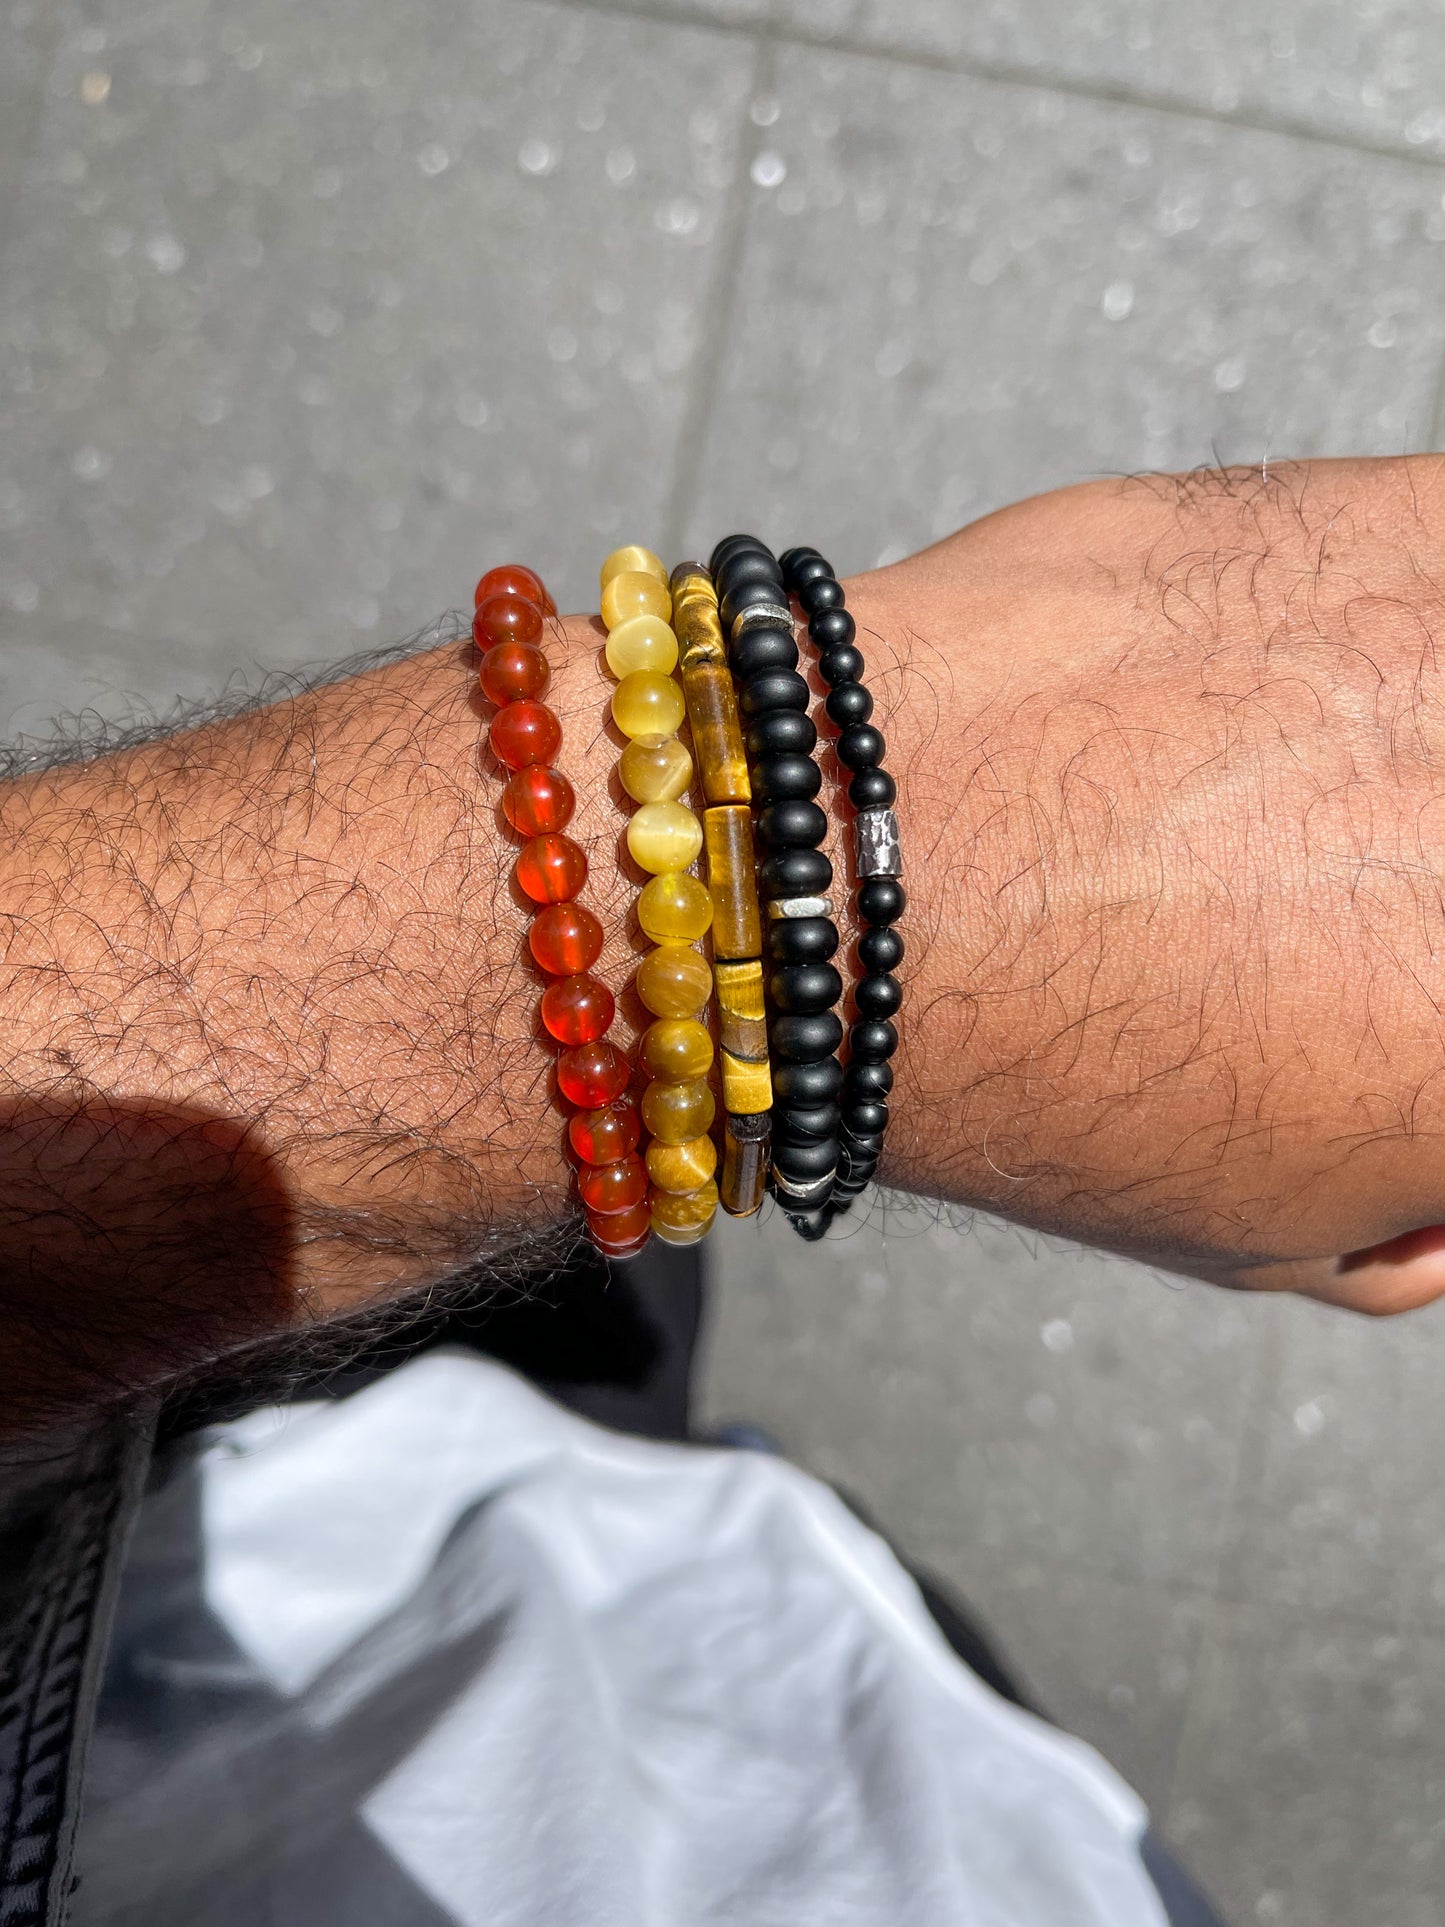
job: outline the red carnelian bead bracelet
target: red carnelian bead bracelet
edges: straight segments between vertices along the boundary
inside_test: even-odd
[[[502,799],[503,816],[524,842],[514,865],[518,884],[537,909],[528,935],[532,956],[550,979],[541,1001],[542,1024],[559,1048],[556,1066],[557,1089],[573,1108],[567,1138],[578,1159],[577,1190],[594,1243],[610,1258],[629,1256],[646,1244],[650,1226],[647,1168],[637,1153],[641,1119],[627,1092],[629,1061],[606,1037],[616,1011],[612,992],[590,972],[603,947],[603,929],[594,915],[576,902],[588,875],[586,855],[565,832],[576,804],[572,785],[552,764],[563,742],[560,720],[540,698],[550,675],[541,645],[545,618],[556,610],[538,575],[518,564],[488,570],[476,586],[473,636],[482,654],[479,683],[496,709],[489,728],[490,748],[508,772]]]

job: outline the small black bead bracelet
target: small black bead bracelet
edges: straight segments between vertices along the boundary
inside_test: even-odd
[[[844,1029],[835,1009],[844,987],[832,959],[840,941],[829,896],[833,865],[820,848],[829,820],[815,799],[821,785],[808,685],[797,669],[798,655],[784,575],[771,551],[753,537],[733,536],[717,546],[711,559],[744,724],[759,843],[765,854],[758,873],[759,894],[767,918],[769,1043],[775,1099],[772,1117],[771,1188],[794,1227],[807,1237],[821,1236],[838,1167],[843,1073],[836,1054]]]
[[[872,724],[873,702],[862,681],[865,660],[856,645],[856,628],[831,565],[814,548],[790,548],[780,559],[785,583],[809,617],[809,635],[819,651],[819,671],[829,687],[826,710],[839,732],[836,744],[839,759],[852,773],[847,792],[854,807],[854,855],[858,886],[855,907],[864,930],[857,947],[863,973],[853,988],[857,1018],[848,1032],[848,1057],[842,1076],[839,1121],[839,1165],[826,1217],[847,1210],[875,1173],[889,1116],[888,1097],[894,1082],[890,1059],[899,1041],[892,1019],[901,1005],[901,990],[894,973],[904,954],[903,939],[894,927],[905,907],[893,778],[881,767],[886,746],[881,731]]]

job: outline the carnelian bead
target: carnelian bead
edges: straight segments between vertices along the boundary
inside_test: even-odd
[[[607,1164],[625,1158],[636,1149],[641,1136],[641,1123],[636,1105],[630,1097],[621,1097],[604,1106],[577,1111],[568,1122],[568,1138],[574,1152],[586,1162],[597,1165]]]
[[[503,705],[515,701],[536,698],[546,686],[549,676],[547,660],[542,651],[527,642],[500,642],[483,657],[480,672],[480,681],[483,692],[493,704]]]
[[[590,1108],[606,1105],[623,1093],[629,1080],[630,1066],[622,1052],[605,1039],[565,1048],[557,1058],[557,1083],[563,1097],[576,1106]]]
[[[615,1010],[614,996],[604,983],[586,974],[577,974],[551,984],[543,994],[541,1012],[544,1026],[554,1039],[567,1046],[591,1042],[603,1037],[611,1026]]]
[[[590,1211],[586,1213],[588,1228],[599,1245],[610,1254],[621,1255],[640,1246],[651,1227],[650,1207],[645,1199],[623,1211],[601,1214]]]
[[[613,1244],[601,1239],[593,1228],[593,1242],[597,1250],[606,1260],[609,1267],[640,1254],[650,1242],[651,1230],[649,1226],[649,1231],[625,1244]],[[597,1223],[605,1224],[608,1220],[602,1219]]]
[[[571,900],[579,893],[587,877],[587,860],[579,846],[564,834],[548,833],[532,839],[523,848],[516,859],[515,872],[520,886],[533,901],[540,904],[553,904]]]
[[[567,976],[588,970],[601,954],[604,940],[603,928],[593,913],[577,903],[563,902],[544,908],[535,916],[529,932],[529,943],[534,959],[542,969],[552,975]]]
[[[510,595],[492,595],[477,607],[473,622],[473,638],[479,648],[489,652],[493,647],[510,642],[539,644],[543,634],[543,614],[539,605],[522,597]]]
[[[523,565],[500,565],[485,573],[477,583],[474,598],[475,607],[494,595],[514,596],[530,601],[548,615],[555,613],[555,607],[540,577],[533,571]]]
[[[579,1199],[590,1213],[609,1215],[626,1211],[647,1197],[648,1173],[642,1158],[634,1153],[621,1160],[600,1166],[584,1164],[576,1176]]]
[[[562,734],[560,722],[554,713],[543,703],[525,700],[508,703],[497,711],[490,724],[489,737],[492,750],[503,764],[514,769],[530,764],[549,764],[561,748]]]
[[[528,837],[563,829],[571,819],[575,805],[574,791],[568,779],[559,771],[544,765],[527,765],[512,772],[504,788],[502,799],[503,813],[510,826],[521,835]]]

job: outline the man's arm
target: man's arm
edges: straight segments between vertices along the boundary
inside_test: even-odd
[[[1214,1276],[1342,1289],[1335,1257],[1436,1221],[1441,1033],[1435,980],[1445,819],[1441,681],[1432,650],[1445,578],[1445,466],[1421,462],[1315,464],[1261,475],[1111,482],[1036,499],[848,587],[899,784],[907,886],[905,999],[887,1174],[893,1181]],[[170,740],[16,782],[0,792],[0,1063],[0,1383],[36,1410],[152,1379],[248,1338],[431,1282],[479,1257],[501,1263],[566,1214],[567,1175],[515,887],[469,646],[453,645]],[[568,618],[549,649],[591,874],[586,899],[615,934],[599,968],[620,987],[635,960],[596,627]],[[1437,1259],[1417,1256],[1403,1267],[1356,1266],[1346,1288],[1365,1303],[1433,1294]]]

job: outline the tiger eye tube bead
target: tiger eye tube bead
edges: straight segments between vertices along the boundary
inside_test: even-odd
[[[694,748],[699,762],[704,796],[708,804],[749,802],[751,795],[746,755],[736,698],[711,579],[699,563],[684,563],[673,572],[674,621],[681,653],[681,677]]]
[[[628,1076],[627,1060],[605,1036],[613,1021],[614,1001],[610,988],[588,973],[602,949],[603,932],[595,917],[575,901],[587,880],[587,856],[564,832],[576,800],[565,776],[552,766],[563,741],[560,721],[540,697],[548,682],[548,667],[543,649],[544,617],[555,612],[539,577],[516,564],[489,571],[477,585],[473,636],[482,655],[479,676],[483,694],[496,706],[488,733],[491,750],[509,772],[502,798],[504,817],[523,843],[515,862],[515,879],[536,909],[527,939],[534,960],[551,980],[541,998],[542,1029],[558,1047],[555,1075],[558,1093],[573,1107],[567,1137],[580,1162],[575,1181],[589,1231],[602,1252],[619,1258],[637,1251],[650,1230],[645,1164],[634,1152],[641,1130],[636,1108],[623,1094]]]
[[[747,755],[713,579],[703,564],[679,564],[670,578],[681,654],[681,675],[706,803],[703,822],[710,891],[714,900],[713,939],[724,1121],[724,1158],[719,1190],[721,1206],[732,1215],[750,1215],[761,1206],[768,1116],[773,1101],[763,1002],[762,937],[752,839],[751,790]],[[743,1143],[765,1145],[762,1157],[738,1157],[730,1131],[739,1120]]]

